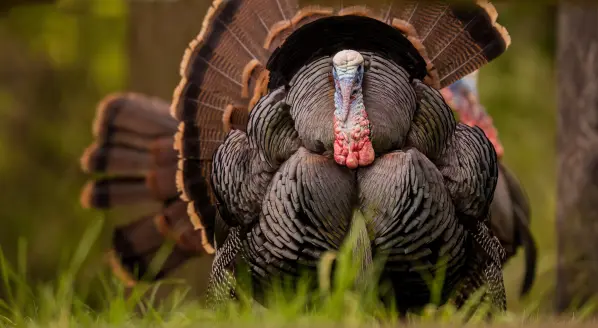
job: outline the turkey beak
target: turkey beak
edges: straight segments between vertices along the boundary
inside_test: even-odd
[[[343,116],[344,114],[343,122],[347,122],[350,113],[351,105],[351,96],[354,85],[354,82],[351,80],[345,80],[340,82],[340,88],[342,101],[342,105],[341,105]]]

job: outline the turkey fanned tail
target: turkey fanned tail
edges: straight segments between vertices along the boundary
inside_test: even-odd
[[[162,100],[135,93],[109,95],[98,106],[93,127],[94,142],[85,150],[81,160],[81,168],[92,176],[81,193],[81,201],[84,207],[102,210],[126,210],[142,206],[147,214],[116,227],[112,237],[112,248],[108,253],[108,260],[115,274],[130,286],[140,279],[159,279],[193,257],[213,253],[201,231],[195,231],[189,220],[186,204],[178,198],[175,180],[177,154],[173,147],[176,122],[168,113],[169,105]],[[162,259],[157,254],[165,255]]]
[[[298,36],[306,38],[307,42],[285,42],[293,33],[320,19],[349,16],[367,18],[399,31],[408,41],[402,42],[404,52],[411,47],[409,61],[416,60],[405,69],[437,88],[446,86],[486,64],[504,52],[510,44],[510,38],[506,30],[496,22],[497,16],[495,8],[486,1],[478,1],[469,5],[455,6],[443,1],[423,2],[392,0],[383,5],[367,5],[343,7],[340,0],[332,7],[313,5],[300,8],[297,0],[214,0],[205,16],[202,29],[185,52],[180,69],[181,80],[174,93],[170,111],[179,124],[176,140],[176,148],[180,156],[177,184],[182,192],[182,198],[189,203],[191,217],[195,226],[206,230],[211,244],[215,224],[216,202],[209,188],[213,154],[231,129],[245,130],[248,122],[248,114],[267,91],[290,81],[293,74],[306,64],[305,60],[320,51],[322,43],[329,39],[318,30]],[[356,39],[376,41],[370,36],[379,34],[354,28]],[[293,59],[284,54],[293,54]]]
[[[179,158],[178,186],[196,225],[213,232],[218,223],[216,213],[218,208],[230,234],[240,228],[241,254],[256,279],[266,283],[277,274],[294,274],[303,268],[314,268],[323,251],[338,249],[350,226],[351,212],[358,196],[357,173],[339,166],[330,158],[332,125],[328,124],[334,108],[325,116],[301,117],[309,109],[328,110],[335,89],[328,79],[331,68],[330,56],[344,48],[364,52],[368,66],[363,85],[371,91],[364,93],[365,107],[372,107],[372,143],[381,157],[392,150],[408,151],[404,137],[426,156],[415,155],[419,167],[410,178],[422,177],[413,187],[437,191],[435,184],[445,184],[444,193],[453,203],[455,228],[448,230],[459,235],[431,246],[437,254],[445,243],[452,246],[479,233],[476,240],[486,252],[481,256],[493,266],[498,255],[488,231],[480,232],[465,225],[479,220],[484,226],[496,181],[496,155],[474,131],[458,126],[447,118],[446,105],[434,90],[446,86],[481,67],[504,52],[511,42],[508,34],[496,21],[497,15],[493,6],[483,0],[463,7],[441,2],[392,1],[389,5],[338,7],[310,6],[300,9],[296,0],[214,0],[204,20],[202,30],[186,51],[181,67],[181,80],[174,94],[171,110],[179,125],[176,141]],[[384,110],[389,109],[407,114],[399,119],[387,113],[386,123],[414,119],[421,133],[441,133],[433,138],[407,135],[409,126],[399,126],[406,131],[378,128],[384,126]],[[432,200],[425,191],[412,191],[419,198],[422,218],[433,218],[443,198]],[[414,89],[408,82],[420,79],[428,89],[419,91],[419,114],[415,113]],[[287,87],[286,104],[265,99]],[[401,92],[382,92],[390,80],[400,83]],[[298,72],[318,67],[318,71],[301,78]],[[475,274],[493,271],[481,265]],[[439,124],[425,126],[427,116]],[[209,241],[224,240],[222,248],[229,239],[216,236]],[[390,130],[392,140],[382,140]],[[392,103],[382,106],[381,102],[390,98]],[[409,290],[401,291],[408,300]],[[495,305],[502,307],[499,295]],[[398,232],[378,230],[380,234]],[[452,269],[459,271],[458,260]],[[482,281],[493,284],[493,278]],[[215,196],[209,191],[211,183]]]

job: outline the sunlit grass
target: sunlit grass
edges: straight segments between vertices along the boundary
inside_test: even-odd
[[[401,322],[392,307],[384,307],[377,299],[375,290],[369,292],[353,288],[353,280],[356,274],[351,263],[348,248],[343,248],[338,257],[339,264],[331,288],[322,288],[316,292],[316,303],[306,287],[300,287],[292,293],[279,286],[268,293],[268,310],[253,305],[248,296],[242,297],[240,302],[228,303],[215,310],[208,310],[198,302],[187,299],[185,285],[179,285],[167,298],[157,299],[156,294],[161,284],[176,283],[167,281],[155,284],[139,284],[128,290],[112,277],[99,271],[93,279],[96,291],[100,291],[100,301],[94,309],[86,304],[88,288],[76,288],[75,281],[101,231],[103,220],[99,219],[81,236],[81,242],[55,282],[33,286],[27,278],[26,243],[20,242],[18,264],[15,268],[6,262],[4,256],[0,255],[0,273],[6,297],[0,303],[0,321],[6,326],[54,326],[58,327],[81,326],[109,326],[113,327],[140,326],[209,326],[244,325],[276,327],[284,324],[298,326],[320,324],[330,324],[346,326],[375,326],[395,324],[437,322],[458,324],[464,322],[465,314],[473,303],[465,307],[465,311],[458,311],[450,306],[437,307],[430,306],[419,315],[410,315]],[[469,323],[484,322],[484,311],[470,319]],[[514,317],[508,315],[496,317],[497,322],[512,322]],[[331,285],[321,280],[320,285]]]
[[[591,305],[577,312],[573,317],[559,320],[530,314],[516,314],[509,312],[503,315],[495,316],[492,322],[487,322],[485,315],[490,308],[482,304],[471,318],[468,314],[479,302],[479,292],[460,311],[448,304],[438,307],[430,305],[420,312],[400,319],[392,306],[383,306],[378,299],[376,289],[355,289],[354,280],[356,274],[349,251],[350,247],[342,248],[337,257],[338,269],[332,277],[333,282],[319,281],[320,289],[309,293],[305,283],[292,291],[277,285],[267,293],[267,309],[252,303],[248,294],[242,293],[239,302],[229,302],[215,309],[208,309],[201,303],[186,297],[187,287],[183,284],[173,281],[165,281],[154,284],[139,284],[129,290],[112,277],[101,271],[97,272],[92,280],[99,302],[93,307],[87,303],[89,288],[79,288],[75,282],[102,229],[103,219],[98,219],[81,237],[81,241],[54,282],[38,285],[31,284],[27,277],[26,242],[20,242],[18,264],[14,267],[7,263],[4,256],[0,254],[0,281],[5,291],[5,298],[0,301],[0,326],[11,327],[172,327],[282,327],[333,326],[337,327],[436,326],[462,327],[465,322],[470,326],[487,325],[511,327],[526,326],[545,326],[559,322],[568,326],[581,326],[594,309]],[[167,298],[157,298],[157,291],[163,284],[172,284],[176,286]]]

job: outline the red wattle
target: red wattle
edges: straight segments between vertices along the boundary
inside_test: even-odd
[[[348,156],[346,162],[346,166],[350,169],[356,169],[359,165],[359,159],[357,158],[357,154],[359,153],[351,152]]]
[[[344,127],[344,124],[335,119],[335,127],[334,158],[336,163],[352,169],[369,165],[375,160],[375,153],[370,138],[369,120],[365,119],[366,112],[362,111],[361,115],[349,118],[349,125]]]
[[[359,152],[359,166],[365,166],[369,165],[374,162],[375,157],[375,153],[372,145],[371,142],[367,136],[363,146]]]
[[[334,158],[338,165],[345,165],[346,161],[346,155],[342,154],[344,153],[344,149],[342,144],[343,142],[342,141],[337,139],[334,144]]]

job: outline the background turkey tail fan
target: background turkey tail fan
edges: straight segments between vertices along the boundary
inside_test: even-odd
[[[514,256],[521,246],[525,254],[525,270],[524,277],[520,292],[520,296],[522,297],[528,294],[534,282],[536,269],[536,255],[537,251],[535,242],[530,230],[530,208],[528,199],[519,182],[503,163],[499,162],[499,176],[493,200],[491,204],[491,222],[492,230],[498,238],[506,251],[506,257],[504,262],[506,262]]]
[[[443,2],[394,1],[383,6],[371,7],[361,6],[341,7],[341,0],[336,7],[312,5],[299,8],[297,0],[214,0],[204,18],[201,30],[185,51],[180,70],[181,79],[173,94],[171,114],[179,123],[175,146],[180,158],[177,175],[177,186],[188,205],[188,212],[195,227],[205,231],[210,245],[213,245],[214,221],[216,213],[216,200],[210,188],[210,176],[213,154],[231,129],[245,130],[249,112],[261,97],[267,92],[270,81],[270,62],[274,54],[292,33],[317,20],[349,15],[373,18],[397,29],[406,37],[425,60],[428,70],[427,83],[438,88],[446,86],[479,68],[505,51],[510,43],[509,35],[503,27],[496,23],[497,13],[492,5],[484,1],[478,1],[467,6],[456,7]],[[313,54],[318,52],[321,46],[309,40],[298,49],[289,50]],[[300,68],[301,63],[290,63],[291,70]]]
[[[510,171],[501,163],[500,168],[506,182],[509,192],[512,204],[513,215],[515,234],[515,240],[517,247],[522,246],[525,254],[525,272],[523,281],[520,292],[520,296],[524,296],[528,294],[534,282],[536,273],[537,255],[537,248],[536,243],[530,230],[531,214],[529,200],[520,183]]]
[[[91,175],[81,194],[81,202],[84,207],[102,210],[121,209],[127,210],[137,205],[154,211],[115,228],[112,239],[113,244],[108,259],[114,273],[130,286],[140,279],[159,279],[194,256],[214,252],[206,243],[205,232],[193,229],[186,212],[186,205],[179,197],[175,181],[177,154],[173,147],[177,123],[169,114],[169,104],[159,99],[133,93],[112,94],[102,100],[98,106],[93,127],[94,141],[84,152],[81,158],[81,168]]]
[[[534,282],[536,274],[537,256],[537,247],[528,225],[521,221],[517,219],[517,227],[521,241],[525,254],[525,272],[523,282],[521,286],[520,293],[521,297],[525,296],[530,292]]]

